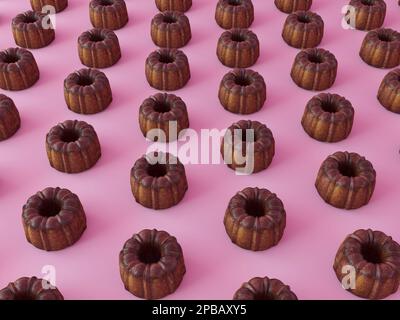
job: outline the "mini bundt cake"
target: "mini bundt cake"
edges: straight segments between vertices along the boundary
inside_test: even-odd
[[[225,32],[220,36],[217,47],[217,55],[219,59],[225,66],[233,68],[246,68],[255,64],[260,54],[260,48],[259,41],[255,33],[246,29],[232,29]]]
[[[233,113],[242,114],[250,114],[259,111],[263,106],[267,97],[266,85],[262,76],[253,70],[247,69],[234,69],[226,74],[221,81],[218,95],[221,105],[227,110]]]
[[[257,121],[242,120],[228,127],[221,144],[221,153],[225,163],[232,169],[239,173],[247,174],[256,173],[266,169],[272,162],[275,152],[275,141],[272,132],[263,124]]]
[[[317,140],[325,142],[337,142],[343,140],[348,137],[352,129],[354,117],[354,110],[351,103],[343,97],[336,94],[322,93],[315,96],[307,103],[301,123],[306,133],[311,137]]]
[[[226,231],[232,242],[241,247],[248,250],[258,251],[265,250],[278,244],[283,235],[286,224],[286,213],[282,202],[277,196],[266,189],[252,188],[245,188],[232,197],[225,212],[224,223]]]
[[[353,28],[360,30],[371,30],[379,28],[383,25],[385,19],[386,13],[386,5],[385,1],[381,0],[351,0],[349,5],[354,8],[354,17],[349,17],[349,22]]]
[[[360,56],[364,62],[374,67],[381,68],[392,68],[397,67],[400,63],[400,33],[394,30],[381,28],[368,32],[362,44],[360,52]]]
[[[87,170],[96,164],[96,163],[101,156],[101,150],[99,141],[96,132],[92,126],[83,121],[73,120],[68,120],[53,127],[46,136],[46,149],[50,165],[57,170],[66,173],[78,173]]]
[[[241,28],[249,28],[254,20],[254,8],[251,0],[219,0],[216,7],[215,19],[218,25],[224,29]]]
[[[38,80],[40,76],[39,70],[35,59],[31,52],[25,49],[19,48],[10,48],[0,52],[0,88],[6,90],[14,91],[27,89],[35,84]]]
[[[139,120],[140,128],[144,136],[152,141],[165,142],[176,140],[181,132],[189,127],[189,119],[186,105],[182,99],[173,94],[159,93],[146,99],[139,108]]]
[[[328,157],[321,165],[315,184],[317,190],[322,199],[329,204],[335,207],[345,209],[357,209],[367,204],[372,196],[375,187],[376,179],[376,173],[371,163],[363,157],[355,153],[341,152],[337,152]]]
[[[260,277],[256,277],[251,279],[247,282],[242,285],[236,292],[233,299],[236,300],[297,300],[297,296],[291,291],[290,287],[286,285],[277,279],[270,279],[267,277],[262,278]]]
[[[83,64],[89,67],[96,68],[107,68],[117,63],[121,57],[121,51],[118,38],[112,30],[100,29],[96,28],[82,33],[78,39],[78,50],[80,59]]]
[[[132,193],[136,201],[145,207],[157,210],[169,208],[179,203],[183,198],[188,188],[184,165],[180,162],[178,158],[168,153],[154,152],[154,153],[146,155],[137,160],[131,170],[130,179]]]
[[[324,23],[321,17],[317,14],[310,11],[299,11],[289,14],[285,22],[282,34],[284,41],[289,45],[296,48],[302,48],[300,49],[317,47],[321,43],[324,33]]]
[[[291,77],[298,86],[304,89],[318,91],[326,90],[332,86],[336,79],[338,63],[334,55],[328,51],[320,48],[310,48],[304,50],[297,54],[291,72]]]
[[[56,188],[49,187],[37,193],[29,198],[23,207],[22,218],[25,234],[28,241],[34,246],[42,250],[51,251],[60,250],[70,246],[79,240],[86,228],[86,218],[84,210],[78,196],[66,189]]]
[[[380,231],[366,230],[360,229],[347,236],[339,248],[335,258],[333,267],[337,277],[340,282],[345,285],[350,292],[360,297],[368,299],[383,299],[398,290],[400,279],[400,245],[389,236]],[[353,287],[344,279],[348,274],[349,266],[355,269],[355,282]]]
[[[302,11],[306,11],[310,9],[312,5],[312,0],[274,0],[275,4],[277,8],[281,11],[285,13],[290,13],[301,10]]]
[[[119,263],[121,279],[128,291],[139,298],[150,299],[160,299],[176,291],[180,284],[186,272],[183,253],[182,249],[175,237],[164,231],[152,230],[145,229],[134,235],[130,239],[126,241],[119,255]]]
[[[68,0],[30,0],[31,6],[34,11],[38,12],[42,12],[44,6],[52,6],[55,8],[56,12],[60,12],[64,10],[68,5]]]
[[[47,18],[45,14],[32,11],[28,11],[17,15],[12,21],[12,31],[15,42],[20,47],[32,49],[36,49],[44,47],[50,44],[55,38],[55,32],[53,27],[45,28],[43,26],[43,21]]]
[[[126,4],[124,0],[90,0],[89,6],[90,20],[94,28],[98,28],[115,30],[119,29],[123,27],[127,24],[129,19]]]
[[[166,11],[159,13],[152,19],[151,26],[151,37],[155,45],[159,47],[168,48],[179,48],[184,46],[190,41],[191,37],[191,29],[189,19],[183,13],[176,11]]]
[[[21,123],[19,113],[12,99],[0,93],[0,141],[7,139],[14,135],[20,127]]]
[[[192,0],[155,0],[156,5],[159,10],[162,11],[172,11],[185,12],[189,10],[191,8],[192,4]]]
[[[112,91],[108,79],[104,73],[95,69],[82,69],[70,74],[64,81],[64,95],[67,106],[71,111],[82,114],[92,114],[100,112],[107,108],[112,103]]]
[[[146,78],[151,87],[159,90],[170,91],[178,90],[186,85],[189,80],[191,75],[187,56],[182,51],[174,49],[158,49],[150,54],[147,59],[145,69]]]
[[[0,300],[64,300],[63,296],[58,289],[51,285],[48,281],[43,279],[39,279],[35,277],[23,277],[18,279],[14,282],[8,284],[8,286],[0,290]]]
[[[383,106],[388,110],[396,113],[400,113],[400,69],[396,69],[396,70],[389,72],[384,78],[380,86],[378,93],[378,99],[382,106]]]

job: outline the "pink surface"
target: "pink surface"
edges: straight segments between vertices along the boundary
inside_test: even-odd
[[[117,31],[124,57],[116,66],[104,70],[110,81],[115,100],[105,112],[89,116],[77,115],[67,109],[63,96],[63,80],[71,72],[82,67],[77,54],[76,42],[80,33],[90,28],[87,1],[71,0],[68,9],[57,16],[56,40],[49,47],[33,51],[41,72],[41,79],[33,88],[19,92],[3,92],[14,100],[21,114],[22,127],[13,138],[0,143],[0,288],[21,276],[41,275],[42,265],[55,265],[57,272],[57,285],[67,299],[130,299],[135,298],[125,290],[119,276],[118,254],[124,243],[132,234],[144,228],[162,228],[177,237],[184,250],[187,273],[180,287],[170,299],[230,299],[242,283],[255,276],[275,277],[290,285],[300,299],[351,299],[355,297],[342,289],[333,272],[332,265],[336,250],[345,236],[359,228],[380,229],[400,242],[400,220],[399,215],[400,173],[399,156],[400,116],[382,109],[375,97],[381,80],[388,71],[373,68],[363,63],[357,55],[365,32],[341,29],[341,7],[347,2],[343,0],[316,0],[311,10],[320,14],[325,22],[326,32],[321,46],[333,52],[339,61],[337,82],[328,92],[342,94],[351,101],[356,111],[354,127],[349,138],[340,143],[328,144],[314,141],[305,134],[300,123],[305,104],[315,93],[300,89],[291,80],[289,74],[292,62],[298,50],[288,47],[281,38],[281,31],[286,15],[278,11],[271,0],[254,0],[256,18],[251,28],[258,36],[261,43],[261,57],[253,69],[264,75],[268,90],[268,100],[261,112],[245,117],[229,113],[220,106],[217,96],[219,82],[228,69],[219,62],[215,53],[217,40],[222,31],[214,21],[215,0],[196,0],[188,13],[194,38],[183,50],[189,58],[193,78],[185,88],[176,92],[187,104],[192,128],[198,131],[203,128],[225,128],[235,121],[246,118],[263,122],[272,130],[276,140],[276,155],[270,168],[256,175],[238,176],[224,165],[186,165],[189,189],[183,201],[175,207],[162,211],[153,211],[142,207],[135,202],[130,192],[129,175],[131,166],[146,150],[150,143],[143,138],[138,125],[138,109],[142,101],[156,91],[147,84],[144,73],[144,63],[147,56],[155,47],[149,35],[151,18],[158,12],[152,0],[127,0],[130,22],[125,28]],[[47,186],[62,186],[79,195],[87,214],[88,228],[79,242],[67,249],[57,252],[47,252],[36,249],[25,240],[21,223],[21,209],[28,197]],[[276,193],[283,200],[287,213],[287,228],[279,245],[264,252],[250,252],[233,245],[226,234],[222,221],[228,201],[236,192],[248,186],[264,187]],[[344,150],[358,152],[372,162],[377,172],[376,189],[370,204],[353,212],[336,209],[324,203],[313,186],[320,163],[331,153]],[[81,174],[69,175],[58,172],[49,166],[44,147],[46,133],[54,124],[69,119],[81,119],[93,125],[99,135],[103,156],[95,167]],[[15,46],[10,29],[12,16],[31,8],[28,0],[0,0],[0,48]],[[400,30],[400,8],[395,0],[387,0],[388,10],[385,26]],[[398,291],[391,299],[400,299]]]

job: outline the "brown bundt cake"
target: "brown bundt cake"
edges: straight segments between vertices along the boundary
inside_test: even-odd
[[[334,55],[328,51],[321,48],[310,48],[304,50],[297,54],[291,72],[291,77],[296,84],[300,87],[308,90],[321,91],[330,88],[335,82],[337,73],[338,63]]]
[[[277,196],[266,189],[252,188],[245,188],[232,197],[225,212],[224,223],[226,231],[233,243],[245,249],[256,251],[265,250],[278,244],[283,235],[286,224],[286,213],[282,202]]]
[[[277,8],[281,11],[285,13],[290,13],[301,10],[302,11],[306,11],[310,9],[312,5],[312,0],[274,0],[275,4]]]
[[[376,173],[371,163],[363,157],[355,153],[341,152],[337,152],[328,157],[321,165],[315,184],[317,191],[324,201],[335,207],[345,209],[356,209],[367,204],[372,196],[375,187],[376,177]]]
[[[343,97],[336,94],[322,93],[315,96],[307,103],[301,123],[306,133],[311,137],[317,140],[325,142],[337,142],[343,140],[348,137],[352,129],[354,117],[354,110],[351,103]]]
[[[182,249],[175,237],[164,231],[152,230],[145,229],[134,235],[130,239],[126,241],[119,255],[119,264],[121,277],[126,289],[134,295],[141,298],[148,299],[160,299],[176,291],[180,284],[186,272],[183,253]]]
[[[79,240],[86,228],[86,218],[85,213],[78,196],[66,189],[56,188],[49,187],[37,193],[29,198],[23,207],[22,218],[25,234],[28,241],[34,246],[42,250],[51,251],[60,250],[70,246]]]
[[[119,29],[125,26],[129,19],[126,4],[124,0],[91,0],[89,4],[90,21],[95,28],[101,28],[115,30]]]
[[[82,114],[92,114],[100,112],[107,108],[112,103],[112,91],[108,79],[104,73],[95,69],[82,69],[70,74],[64,81],[64,95],[68,108],[74,112]]]
[[[257,121],[242,120],[228,127],[221,144],[221,153],[225,163],[232,169],[238,172],[246,174],[256,173],[266,169],[271,163],[275,153],[275,142],[272,132],[263,124]]]
[[[14,135],[19,128],[21,123],[19,113],[12,99],[0,93],[0,141],[7,139]]]
[[[360,52],[360,56],[364,62],[374,67],[381,68],[392,68],[397,67],[400,63],[400,33],[394,30],[381,28],[368,32],[362,44]]]
[[[277,279],[270,279],[267,277],[262,278],[260,277],[256,277],[251,279],[247,282],[242,285],[236,292],[233,299],[236,300],[297,300],[297,296],[291,291],[290,287],[286,285]]]
[[[179,48],[184,46],[190,41],[191,37],[191,29],[190,25],[189,20],[183,13],[176,11],[165,11],[160,13],[159,13],[152,19],[151,26],[151,36],[153,41],[156,46],[166,48]]]
[[[159,10],[162,11],[172,11],[185,12],[189,10],[191,8],[192,4],[192,0],[155,0],[156,5]]]
[[[58,289],[51,285],[48,281],[43,279],[39,279],[35,277],[23,277],[13,282],[8,284],[8,286],[0,290],[0,300],[64,300],[63,296]]]
[[[265,82],[262,76],[253,70],[247,69],[234,69],[226,74],[222,79],[219,90],[219,100],[222,106],[227,110],[234,113],[243,114],[250,114],[259,111],[263,106],[266,100],[267,95]]]
[[[359,30],[371,30],[379,28],[383,25],[385,19],[386,13],[386,5],[385,1],[381,0],[351,0],[349,5],[353,7],[355,15],[354,17],[350,17],[348,22],[354,24],[353,27]]]
[[[400,245],[390,237],[380,231],[366,230],[360,229],[347,236],[339,248],[335,258],[333,267],[339,281],[349,287],[347,290],[360,297],[370,299],[382,299],[394,293],[398,290],[400,279]],[[352,288],[344,278],[349,274],[348,267],[354,268],[355,274],[355,282]]]
[[[96,132],[92,126],[83,121],[73,120],[68,120],[53,127],[46,136],[46,149],[50,165],[57,170],[66,173],[78,173],[87,170],[96,164],[96,163],[101,156],[101,150],[99,141]]]
[[[154,88],[160,90],[169,91],[178,90],[186,85],[190,78],[190,72],[189,63],[186,55],[182,51],[174,49],[158,49],[149,55],[146,61],[145,72],[148,83]]]
[[[98,68],[107,68],[117,63],[121,57],[121,51],[118,38],[112,30],[100,29],[96,28],[82,33],[78,39],[78,50],[80,59],[83,64],[89,67]]]
[[[324,33],[324,23],[322,19],[318,14],[308,11],[298,11],[288,15],[288,16],[285,22],[282,34],[284,41],[289,45],[296,48],[310,48],[317,47],[321,43]]]
[[[156,152],[144,156],[137,160],[131,170],[130,179],[132,193],[136,201],[145,207],[157,210],[169,208],[179,203],[183,198],[188,188],[184,165],[180,162],[178,158],[168,153]]]
[[[44,47],[50,44],[55,38],[55,32],[53,27],[43,28],[43,21],[47,18],[45,14],[32,11],[28,11],[17,15],[12,21],[12,31],[15,42],[18,46],[25,48],[36,49]]]
[[[42,12],[44,6],[52,6],[55,8],[56,12],[60,12],[64,10],[68,5],[68,0],[30,0],[31,6],[34,11],[38,12]]]
[[[0,88],[6,90],[14,91],[27,89],[35,84],[38,80],[40,76],[39,70],[35,59],[31,52],[25,49],[19,48],[10,48],[0,52]]]
[[[250,27],[254,20],[254,8],[251,0],[219,0],[216,7],[215,19],[218,25],[224,29],[241,28],[246,28]]]
[[[260,49],[259,41],[255,33],[246,29],[233,29],[224,32],[219,39],[217,47],[217,55],[219,59],[225,66],[233,68],[246,68],[254,65],[259,57]]]
[[[146,99],[139,108],[139,120],[140,128],[144,136],[152,141],[165,142],[176,140],[181,132],[189,127],[189,119],[186,105],[182,99],[172,94],[158,93]]]
[[[388,73],[384,78],[380,86],[378,93],[378,99],[382,106],[383,106],[388,110],[396,113],[400,113],[400,69],[396,69]]]

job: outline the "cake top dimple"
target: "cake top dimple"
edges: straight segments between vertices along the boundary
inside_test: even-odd
[[[370,183],[375,183],[376,177],[376,172],[373,167],[372,163],[365,158],[356,153],[342,152],[336,152],[328,157],[323,163],[321,167],[327,174],[330,179],[337,181],[338,184],[348,186],[352,185],[353,188],[358,188]]]
[[[97,135],[93,127],[87,123],[83,121],[73,120],[68,120],[60,123],[52,128],[50,130],[46,137],[46,142],[48,147],[58,152],[80,152],[85,149],[89,147],[93,141],[98,141]]]
[[[5,95],[0,93],[0,108],[6,108],[15,107],[15,105],[12,99]]]
[[[400,68],[390,71],[388,74],[387,73],[383,80],[383,83],[390,86],[392,89],[396,90],[400,90]]]
[[[222,33],[219,39],[219,43],[221,43],[225,46],[234,48],[239,49],[250,47],[255,47],[259,46],[259,41],[257,35],[249,29],[239,28],[236,28],[229,30]]]
[[[307,104],[306,108],[316,117],[318,117],[322,120],[332,122],[337,122],[345,120],[347,118],[354,118],[354,109],[349,101],[345,98],[336,94],[324,93],[320,93],[312,98]]]
[[[91,9],[106,10],[113,9],[113,10],[118,8],[121,6],[126,6],[126,4],[124,0],[91,0],[90,5],[89,3]]]
[[[69,190],[57,187],[56,188],[49,187],[39,192],[29,198],[23,208],[22,217],[26,223],[32,228],[45,230],[57,228],[61,225],[69,224],[76,212],[82,210],[82,206],[78,197]]]
[[[171,11],[167,10],[167,11],[160,12],[154,16],[152,20],[152,24],[158,25],[159,27],[170,28],[181,28],[186,25],[189,25],[189,20],[185,14],[181,12],[177,11]]]
[[[113,30],[97,28],[92,29],[84,32],[79,36],[78,40],[78,44],[83,47],[88,48],[101,48],[119,46],[119,41],[117,36]]]
[[[252,9],[253,9],[253,5],[251,0],[219,0],[218,4],[217,5],[224,8],[224,10],[234,11],[246,9],[247,10],[251,8]]]
[[[30,10],[19,14],[12,19],[12,24],[13,28],[25,29],[30,28],[33,26],[38,29],[43,29],[43,21],[46,17],[46,15],[41,13]]]
[[[64,88],[68,91],[75,93],[81,93],[83,94],[88,93],[92,93],[97,90],[104,88],[105,86],[109,86],[109,80],[103,72],[96,69],[90,68],[83,68],[70,74],[64,81]]]
[[[234,296],[234,300],[297,300],[297,296],[291,291],[289,286],[286,285],[277,279],[271,279],[267,277],[262,278],[260,277],[256,277],[251,279],[247,282],[243,284],[239,290],[237,290]]]
[[[315,26],[319,28],[324,26],[324,24],[323,20],[319,14],[309,11],[297,11],[288,15],[286,22],[292,24],[298,25],[302,25],[304,27],[310,28],[311,26]]]
[[[187,112],[186,105],[182,99],[177,96],[173,94],[162,93],[158,93],[143,101],[140,107],[139,112],[146,117],[151,120],[156,121],[169,121],[178,120],[183,114]]]
[[[181,247],[175,238],[165,231],[154,230],[145,229],[134,235],[126,241],[120,253],[120,263],[123,264],[134,277],[141,277],[146,274],[153,278],[160,278],[174,270],[179,262],[179,261],[183,259],[183,253]]]
[[[161,48],[152,52],[148,57],[146,61],[146,65],[150,66],[156,69],[168,69],[179,68],[184,65],[188,65],[188,59],[184,52],[177,49]]]
[[[0,68],[3,67],[14,64],[17,65],[22,64],[27,62],[29,63],[34,60],[34,58],[31,52],[23,48],[9,48],[0,52]]]
[[[245,120],[241,120],[233,124],[228,128],[225,134],[224,139],[224,144],[232,144],[236,147],[241,147],[243,151],[247,149],[246,144],[252,143],[255,151],[264,151],[270,147],[274,142],[274,138],[272,132],[266,125],[261,123],[257,121]]]
[[[328,69],[332,69],[337,68],[338,64],[336,57],[329,51],[322,48],[309,48],[301,51],[296,55],[295,62],[300,64],[304,66],[304,67],[316,69],[317,67],[319,70]]]
[[[157,189],[165,187],[169,187],[178,183],[185,174],[185,170],[184,166],[177,157],[169,153],[157,152],[153,152],[143,156],[137,160],[131,170],[131,177],[146,188],[150,188]]]
[[[386,4],[384,0],[351,0],[349,4],[349,5],[353,6],[358,9],[368,10],[370,12],[374,12],[378,10],[382,11],[382,9],[385,14],[386,10]]]
[[[0,291],[0,300],[64,300],[62,295],[57,288],[53,287],[48,281],[43,279],[39,279],[35,277],[21,277]]]
[[[380,231],[359,229],[346,237],[341,246],[343,253],[348,259],[351,264],[355,267],[357,271],[368,277],[379,277],[379,279],[392,278],[394,274],[399,274],[400,266],[400,245],[389,236]],[[376,273],[379,267],[380,272]]]
[[[250,94],[256,92],[254,91],[266,90],[266,85],[263,77],[257,72],[250,69],[235,69],[225,74],[222,80],[222,85],[226,87],[229,90],[235,91],[246,94]]]
[[[371,41],[379,43],[382,45],[387,45],[390,43],[391,46],[397,45],[396,46],[400,47],[400,33],[397,31],[393,29],[387,28],[379,28],[368,32],[366,36],[364,41]]]
[[[229,213],[235,220],[239,221],[242,226],[246,228],[257,228],[257,230],[268,229],[274,228],[278,224],[285,219],[286,215],[282,201],[277,196],[266,189],[252,188],[249,187],[242,190],[232,197],[228,205],[228,209]]]

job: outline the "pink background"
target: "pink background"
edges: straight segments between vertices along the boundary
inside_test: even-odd
[[[183,50],[189,58],[193,78],[185,88],[176,92],[187,104],[192,128],[198,131],[203,128],[225,128],[235,121],[246,118],[263,122],[272,130],[276,140],[276,155],[270,168],[256,175],[238,176],[224,165],[185,165],[190,189],[179,205],[164,211],[153,211],[142,207],[135,202],[130,192],[129,175],[131,166],[146,150],[149,145],[140,132],[138,124],[138,109],[142,101],[156,91],[147,84],[144,74],[144,63],[147,56],[155,47],[149,35],[151,18],[158,12],[152,0],[126,0],[131,22],[117,33],[122,48],[123,58],[118,64],[104,71],[110,80],[115,100],[108,109],[100,114],[88,116],[75,114],[67,109],[63,96],[63,80],[71,72],[82,67],[77,54],[76,42],[80,33],[91,28],[88,16],[88,1],[71,0],[68,9],[57,16],[56,39],[49,47],[33,51],[41,72],[41,79],[33,88],[19,92],[3,92],[14,100],[21,114],[22,127],[14,137],[0,144],[0,289],[21,276],[40,276],[42,265],[55,265],[57,272],[57,285],[67,299],[130,299],[135,298],[125,290],[119,276],[118,255],[125,241],[134,233],[144,228],[162,228],[177,237],[184,250],[187,272],[183,282],[171,299],[230,299],[242,283],[255,276],[275,277],[290,285],[300,299],[351,299],[356,298],[342,289],[333,272],[332,265],[336,250],[345,236],[359,228],[380,229],[400,242],[399,196],[400,192],[399,138],[400,134],[400,116],[382,109],[375,97],[382,78],[389,71],[372,68],[361,61],[358,52],[365,32],[341,29],[341,8],[347,0],[316,0],[312,7],[325,21],[326,32],[321,46],[333,52],[339,61],[338,79],[329,91],[345,96],[352,102],[356,112],[354,127],[349,138],[340,143],[328,144],[315,141],[305,134],[300,124],[305,104],[315,93],[300,89],[291,80],[289,74],[293,59],[298,51],[286,45],[280,37],[286,15],[275,8],[272,0],[254,0],[256,18],[251,28],[258,36],[261,43],[261,57],[253,68],[265,77],[268,90],[268,100],[261,112],[245,117],[229,113],[220,106],[217,96],[219,82],[228,69],[218,61],[215,52],[218,37],[223,32],[214,21],[215,0],[196,0],[188,13],[194,38]],[[69,189],[80,197],[88,217],[88,228],[79,242],[67,249],[57,252],[47,252],[36,249],[25,240],[21,223],[21,209],[28,197],[47,186],[61,186]],[[287,228],[279,245],[264,252],[250,252],[233,245],[225,232],[222,221],[228,201],[238,191],[248,186],[264,187],[276,193],[283,200],[287,213]],[[330,154],[340,150],[359,152],[372,162],[377,172],[377,183],[374,195],[369,205],[354,211],[336,209],[324,203],[313,186],[320,163]],[[93,125],[99,135],[103,156],[95,167],[81,174],[69,175],[58,172],[49,166],[44,147],[45,135],[52,126],[67,119],[81,119]],[[10,29],[12,16],[31,8],[28,0],[0,0],[0,49],[15,46]],[[400,8],[395,0],[387,0],[388,8],[385,26],[400,30]],[[400,299],[400,291],[389,298]]]

